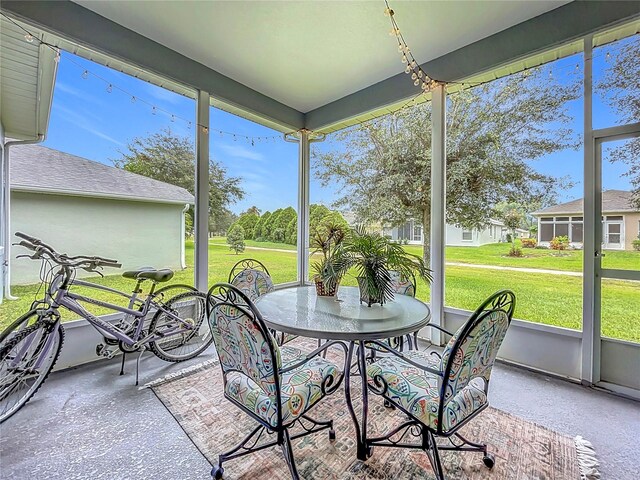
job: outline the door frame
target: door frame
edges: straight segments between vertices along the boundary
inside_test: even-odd
[[[624,215],[615,215],[617,216],[621,216],[624,218],[621,220],[607,220],[607,216],[613,216],[602,213],[603,218],[602,222],[603,224],[603,243],[602,250],[624,250],[626,241],[625,234],[625,224]],[[619,246],[612,247],[609,241],[609,237],[611,234],[609,231],[609,225],[620,225],[620,231],[616,234],[620,236],[620,240],[617,245]]]
[[[607,383],[601,381],[601,347],[602,343],[601,320],[601,298],[602,278],[634,280],[640,281],[640,271],[602,268],[603,244],[602,185],[602,144],[609,142],[640,137],[640,122],[637,123],[596,130],[592,130],[585,152],[585,190],[584,213],[585,228],[584,271],[583,340],[582,344],[583,368],[582,376],[584,384],[595,385],[626,395],[640,398],[640,392],[621,385]]]

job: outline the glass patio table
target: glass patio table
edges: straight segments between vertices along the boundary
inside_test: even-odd
[[[345,373],[345,399],[354,424],[357,438],[357,459],[366,460],[371,453],[366,445],[368,398],[364,342],[371,340],[379,340],[412,333],[427,325],[430,319],[430,309],[426,304],[412,297],[403,295],[395,295],[394,300],[381,305],[377,304],[368,307],[359,301],[359,288],[340,286],[336,297],[318,297],[313,286],[300,286],[273,291],[258,298],[256,303],[267,326],[279,331],[309,338],[344,341],[348,343],[348,351],[345,361],[345,372],[350,372],[354,355],[357,356],[357,363],[362,383],[362,413],[360,422],[353,407],[350,375]]]

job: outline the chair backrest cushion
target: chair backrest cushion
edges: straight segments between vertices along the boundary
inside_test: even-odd
[[[400,272],[394,270],[390,270],[389,272],[392,282],[392,288],[395,293],[415,297],[416,289],[414,283],[408,278],[403,278]]]
[[[445,403],[461,391],[475,378],[482,378],[488,383],[498,351],[505,336],[511,320],[514,299],[512,292],[506,292],[513,300],[506,309],[500,305],[487,309],[483,307],[496,295],[489,298],[451,338],[444,350],[441,359],[440,370],[446,375],[448,368],[448,376],[440,380],[440,386],[442,398]]]
[[[267,395],[275,395],[276,387],[274,368],[279,368],[281,364],[280,350],[261,320],[251,311],[256,307],[239,304],[235,305],[227,301],[214,304],[209,319],[216,349],[222,369],[225,374],[233,371],[237,371],[249,377],[262,388]]]
[[[245,269],[236,274],[233,278],[230,283],[248,296],[251,301],[255,301],[259,297],[274,290],[273,282],[268,273],[254,269]]]

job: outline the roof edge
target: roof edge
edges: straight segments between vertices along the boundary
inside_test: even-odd
[[[40,188],[14,184],[10,186],[10,191],[29,193],[36,193],[52,195],[72,196],[77,197],[106,199],[141,202],[144,203],[154,203],[180,205],[195,205],[195,199],[190,201],[184,201],[135,196],[121,195],[98,192],[85,192],[74,190]]]

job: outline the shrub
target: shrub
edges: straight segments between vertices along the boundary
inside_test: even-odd
[[[508,243],[512,243],[512,235],[511,233],[507,233],[506,236],[506,242]]]
[[[262,237],[259,237],[255,238],[255,241],[258,242],[267,242],[268,240],[266,238]]]
[[[550,243],[550,248],[556,250],[565,250],[569,248],[569,241],[568,236],[557,236],[552,239]]]
[[[632,245],[635,251],[640,251],[640,236],[639,238],[632,241]]]
[[[508,256],[513,257],[522,257],[524,256],[521,248],[514,246],[512,246],[508,254]]]
[[[523,238],[522,237],[521,242],[523,248],[536,248],[537,244],[537,240],[533,238]]]

